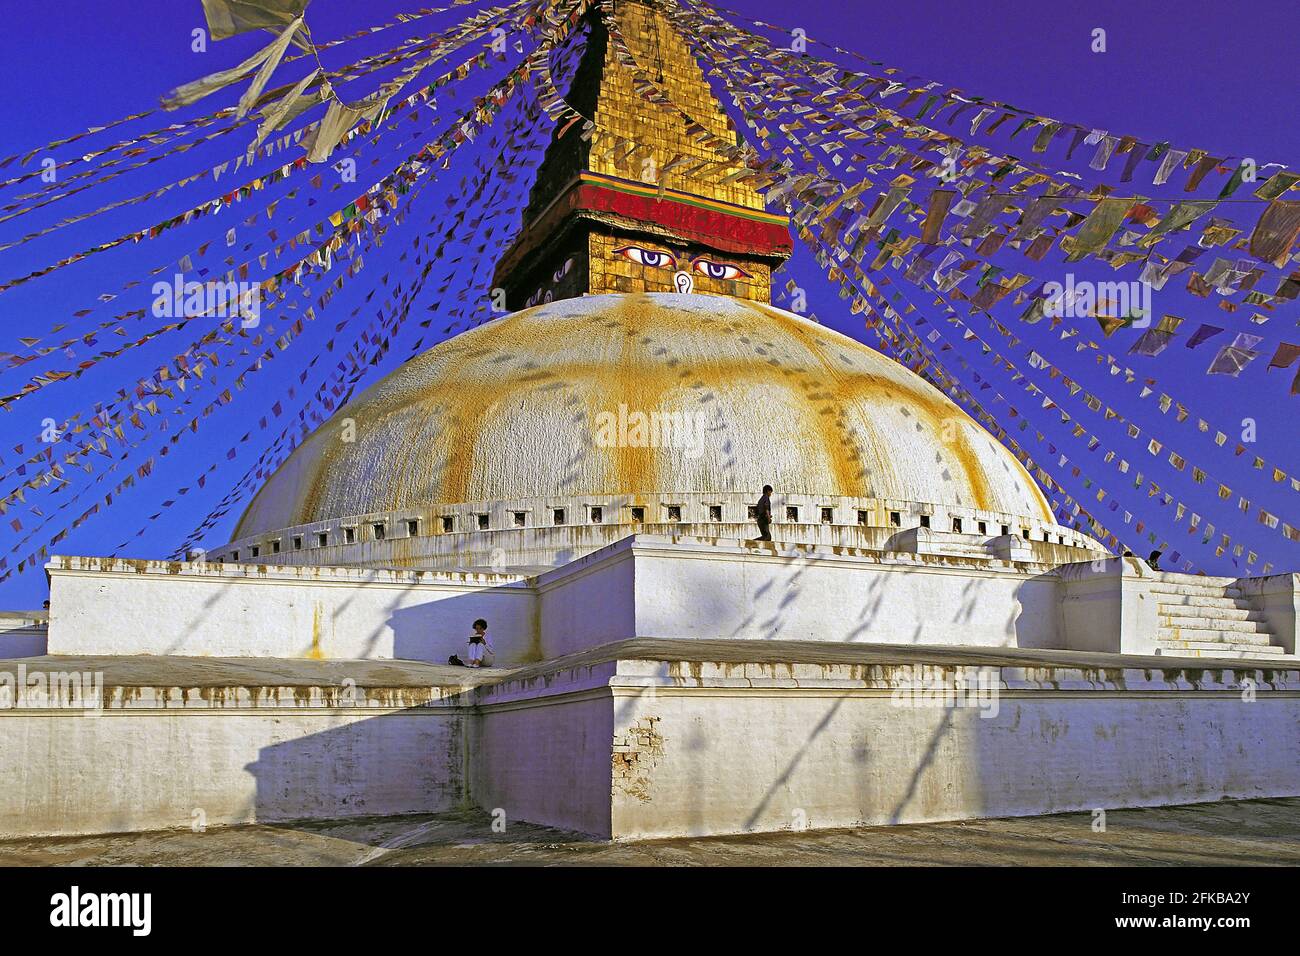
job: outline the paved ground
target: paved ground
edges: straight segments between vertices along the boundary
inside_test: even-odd
[[[1089,814],[740,837],[605,844],[552,829],[516,824],[493,834],[490,817],[476,812],[280,826],[250,826],[216,829],[199,834],[186,831],[0,842],[0,865],[615,865],[860,865],[1083,865],[1196,866],[1207,865],[1300,865],[1300,797],[1108,812],[1105,832],[1094,832]]]

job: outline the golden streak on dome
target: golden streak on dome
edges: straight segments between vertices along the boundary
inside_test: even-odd
[[[268,480],[239,522],[235,538],[331,519],[445,504],[532,498],[679,493],[754,493],[766,483],[785,493],[872,498],[951,505],[1052,522],[1046,499],[1020,463],[956,405],[914,374],[846,336],[774,307],[712,295],[637,294],[563,300],[506,316],[433,347],[378,382],[310,435]],[[706,433],[705,453],[693,458],[672,447],[602,447],[595,442],[596,416],[621,406],[649,413],[706,411],[719,427]],[[346,419],[355,420],[355,442],[340,440]]]
[[[857,457],[857,446],[852,434],[843,427],[838,400],[843,398],[883,400],[891,397],[890,388],[869,377],[840,377],[840,394],[826,394],[823,399],[823,414],[834,414],[840,427],[839,443],[827,446],[827,452],[840,470],[841,486],[851,486],[861,478],[861,464]],[[960,461],[965,474],[972,484],[972,501],[952,502],[987,511],[999,510],[992,506],[993,496],[972,445],[972,436],[964,429],[954,433],[951,444]],[[958,416],[973,423],[966,413],[936,390],[927,386],[926,390],[916,392],[909,397],[916,406],[925,409],[932,422],[942,422]],[[807,325],[806,321],[782,310],[756,303],[756,307],[779,322]],[[835,368],[823,346],[815,341],[809,345],[827,368]]]

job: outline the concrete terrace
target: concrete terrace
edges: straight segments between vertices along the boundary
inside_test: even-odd
[[[438,688],[445,694],[503,682],[529,681],[549,675],[620,661],[647,661],[726,665],[842,665],[856,668],[923,667],[1070,671],[1119,678],[1126,672],[1195,684],[1213,675],[1215,684],[1261,671],[1265,680],[1276,685],[1300,686],[1300,662],[1290,658],[1213,659],[1048,649],[915,645],[856,644],[837,642],[637,638],[604,645],[530,665],[478,669],[405,660],[324,660],[277,658],[128,655],[56,655],[0,660],[0,672],[15,681],[22,667],[29,673],[73,672],[102,674],[104,688],[332,688],[350,682],[359,688],[407,690]]]

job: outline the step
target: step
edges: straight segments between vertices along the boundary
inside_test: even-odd
[[[1266,625],[1258,621],[1218,619],[1206,616],[1168,615],[1161,613],[1159,626],[1167,629],[1172,628],[1202,630],[1214,630],[1225,632],[1252,634],[1271,634],[1272,632]]]
[[[1155,581],[1150,584],[1150,590],[1158,594],[1173,594],[1187,596],[1220,597],[1240,598],[1240,589],[1234,586],[1224,586],[1196,584],[1171,584],[1163,582]]]
[[[1267,645],[1271,643],[1271,635],[1266,633],[1249,633],[1226,631],[1208,628],[1175,627],[1171,628],[1160,626],[1158,630],[1157,638],[1169,640],[1251,644],[1256,645]]]
[[[1191,596],[1163,594],[1158,593],[1153,595],[1158,604],[1176,607],[1186,607],[1195,608],[1199,607],[1246,610],[1256,610],[1255,606],[1245,598],[1233,597]]]
[[[978,558],[986,561],[992,557],[988,549],[982,544],[969,544],[962,542],[955,542],[943,541],[935,544],[933,552],[940,555],[945,555]]]
[[[1165,571],[1155,571],[1150,575],[1149,580],[1161,584],[1205,585],[1221,588],[1237,585],[1238,578],[1216,576],[1196,575],[1179,572]]]
[[[1283,648],[1274,645],[1262,646],[1218,643],[1219,642],[1197,642],[1165,641],[1157,641],[1158,653],[1170,656],[1223,656],[1246,657],[1271,657],[1284,656]]]
[[[1281,646],[1269,645],[1265,646],[1230,644],[1206,642],[1169,641],[1159,640],[1157,653],[1169,656],[1235,658],[1250,658],[1283,656],[1284,650]]]
[[[1265,621],[1263,614],[1254,608],[1230,605],[1222,606],[1215,604],[1192,603],[1184,604],[1174,604],[1161,602],[1159,606],[1158,614],[1164,617],[1196,617],[1230,621]]]

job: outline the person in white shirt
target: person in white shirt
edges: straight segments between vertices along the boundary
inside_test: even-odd
[[[485,619],[477,619],[473,624],[474,632],[469,639],[466,666],[475,667],[481,667],[490,666],[496,654],[487,639],[486,633],[488,625]]]

